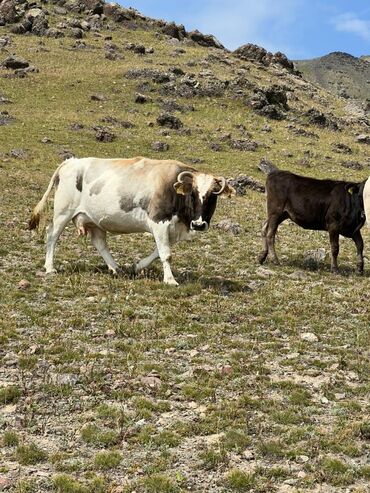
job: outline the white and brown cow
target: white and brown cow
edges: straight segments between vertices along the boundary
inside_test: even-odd
[[[55,185],[54,210],[53,222],[48,226],[45,268],[47,273],[55,272],[53,260],[56,242],[69,221],[73,221],[79,233],[83,235],[90,234],[92,243],[101,255],[111,271],[115,273],[118,267],[109,250],[106,241],[106,232],[120,234],[150,232],[154,237],[156,245],[154,252],[134,266],[137,273],[159,257],[163,263],[164,283],[176,285],[170,266],[171,253],[170,245],[178,241],[190,239],[196,231],[206,231],[216,207],[217,197],[222,194],[230,195],[233,190],[227,184],[225,178],[203,173],[174,160],[155,160],[139,157],[130,159],[101,159],[97,158],[69,159],[62,163],[55,172],[44,195],[33,211],[29,224],[31,230],[38,226],[41,214],[46,205],[49,194]]]

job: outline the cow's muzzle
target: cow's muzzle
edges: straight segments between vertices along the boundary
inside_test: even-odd
[[[207,222],[205,221],[191,221],[190,224],[190,229],[196,231],[207,231],[207,230],[209,226]]]

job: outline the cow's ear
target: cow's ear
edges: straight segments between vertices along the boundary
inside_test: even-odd
[[[236,191],[232,186],[227,183],[226,183],[223,189],[219,194],[222,197],[226,197],[230,198],[231,196],[236,195]],[[218,181],[217,179],[216,182]]]
[[[178,195],[187,195],[191,193],[192,191],[192,183],[188,182],[177,182],[173,185],[175,190]]]

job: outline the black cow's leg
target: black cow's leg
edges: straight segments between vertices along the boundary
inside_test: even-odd
[[[276,264],[280,264],[275,250],[275,238],[278,227],[288,216],[286,213],[279,215],[273,215],[269,217],[266,227],[266,240],[268,248],[268,252],[271,257],[271,261]]]
[[[263,225],[262,228],[261,234],[262,236],[263,245],[263,249],[261,253],[259,254],[258,259],[259,263],[262,264],[263,264],[267,257],[268,253],[268,245],[267,241],[266,232],[268,225],[268,220],[266,220]]]
[[[353,237],[352,238],[356,245],[357,253],[357,269],[358,273],[363,274],[364,270],[364,266],[363,249],[364,245],[361,233],[360,231],[357,231]]]
[[[339,234],[336,230],[334,231],[329,231],[330,242],[331,246],[331,271],[334,273],[338,273],[339,271],[337,262],[337,258],[339,253]]]

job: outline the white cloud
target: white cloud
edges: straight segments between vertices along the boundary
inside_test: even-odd
[[[250,42],[258,44],[271,51],[290,51],[289,47],[283,41],[286,30],[294,23],[302,0],[228,0],[209,0],[201,3],[202,7],[195,14],[196,19],[193,18],[191,23],[197,22],[197,26],[200,31],[214,34],[227,48],[234,49],[242,44]]]
[[[367,41],[370,41],[370,21],[364,20],[358,17],[353,13],[346,13],[335,17],[332,21],[336,30],[342,32],[346,32],[355,34]]]

